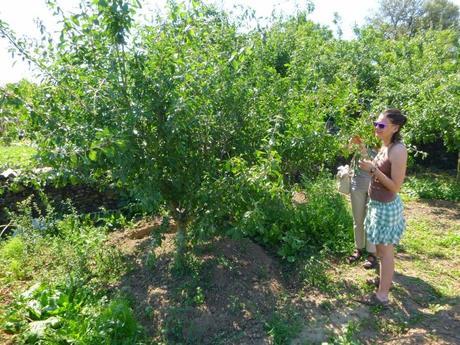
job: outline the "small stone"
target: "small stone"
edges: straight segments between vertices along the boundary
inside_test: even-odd
[[[7,170],[0,174],[0,176],[2,179],[6,179],[13,178],[18,176],[18,172],[17,172],[10,168],[7,169]]]

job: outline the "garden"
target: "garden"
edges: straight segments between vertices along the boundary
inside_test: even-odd
[[[40,75],[40,82],[21,81],[0,87],[0,344],[454,344],[460,342],[460,157],[459,28],[424,27],[411,34],[400,33],[390,36],[387,26],[366,25],[356,29],[356,39],[345,41],[326,28],[309,20],[312,5],[287,16],[273,16],[269,22],[250,26],[256,19],[249,9],[235,15],[201,1],[168,2],[166,14],[153,14],[149,22],[139,20],[140,2],[124,0],[82,1],[78,13],[65,13],[54,0],[46,3],[63,25],[58,38],[42,30],[43,40],[32,43],[16,35],[0,17],[0,36],[11,44],[17,57],[27,59]],[[356,300],[373,290],[365,281],[376,273],[345,263],[354,246],[350,199],[337,191],[335,175],[339,166],[348,163],[353,154],[346,143],[354,135],[359,135],[370,145],[376,145],[372,122],[387,107],[401,108],[409,119],[402,135],[409,153],[407,174],[401,193],[408,227],[396,251],[396,272],[390,308],[367,307]]]

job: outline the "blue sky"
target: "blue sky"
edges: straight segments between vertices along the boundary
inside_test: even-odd
[[[58,27],[54,19],[48,11],[45,4],[45,0],[1,0],[0,18],[10,24],[11,28],[19,35],[38,37],[38,31],[35,21],[39,17],[45,24],[49,31],[56,31]],[[338,12],[342,19],[343,38],[349,39],[353,37],[352,29],[355,24],[362,24],[367,16],[377,8],[377,0],[314,0],[315,10],[311,15],[311,19],[319,23],[332,26],[333,12]],[[208,0],[219,4],[226,9],[230,9],[236,4],[253,8],[256,12],[256,16],[264,17],[270,16],[273,10],[289,13],[295,10],[296,6],[304,7],[307,1],[253,0]],[[33,78],[32,73],[25,62],[16,60],[15,65],[8,50],[8,45],[5,39],[0,39],[0,85],[17,81],[24,77]],[[151,9],[161,9],[164,0],[144,0],[145,6],[144,11]],[[65,10],[70,11],[77,6],[80,0],[58,0],[58,2]]]

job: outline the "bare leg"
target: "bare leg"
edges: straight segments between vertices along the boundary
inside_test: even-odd
[[[394,248],[393,244],[387,245],[377,244],[377,251],[381,259],[380,264],[380,282],[379,287],[377,293],[378,298],[383,301],[388,299],[388,295],[392,284],[394,272]]]

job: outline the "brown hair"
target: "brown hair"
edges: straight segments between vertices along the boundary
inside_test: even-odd
[[[388,118],[392,124],[397,125],[399,126],[398,131],[392,135],[391,142],[394,143],[401,140],[401,132],[400,134],[401,129],[407,121],[407,119],[405,115],[398,109],[390,108],[391,109],[386,109],[382,114]]]

